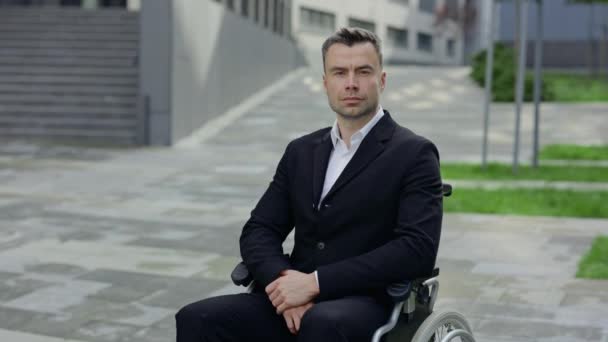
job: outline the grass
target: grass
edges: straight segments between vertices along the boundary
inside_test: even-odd
[[[608,80],[604,77],[593,78],[587,75],[577,74],[569,74],[553,72],[543,72],[543,79],[546,83],[546,91],[549,95],[550,101],[563,102],[603,102],[608,101]]]
[[[489,163],[487,171],[482,170],[480,165],[474,164],[462,164],[448,163],[441,166],[442,178],[447,179],[490,180],[535,180],[560,181],[608,182],[608,168],[604,167],[576,166],[541,166],[537,169],[527,166],[520,166],[517,176],[513,174],[511,165],[505,164]]]
[[[444,200],[444,211],[449,212],[469,212],[493,214],[543,216],[600,218],[608,218],[608,191],[584,192],[549,189],[505,189],[491,190],[460,188],[455,188],[453,196]]]
[[[608,279],[608,236],[599,236],[594,241],[590,250],[584,255],[579,264],[579,267],[576,275],[578,278],[601,279]]]
[[[591,145],[587,146],[577,145],[548,145],[541,150],[539,154],[539,159],[546,160],[554,159],[573,160],[608,160],[608,145]]]

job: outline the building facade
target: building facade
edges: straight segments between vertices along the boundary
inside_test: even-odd
[[[310,64],[314,65],[321,61],[320,48],[325,38],[340,27],[355,26],[365,28],[376,33],[382,39],[384,56],[386,63],[407,64],[462,64],[463,38],[461,27],[457,21],[449,18],[440,22],[437,17],[437,10],[443,6],[460,6],[463,1],[409,0],[336,0],[332,1],[316,0],[294,0],[292,11],[292,30],[294,38],[307,57]]]

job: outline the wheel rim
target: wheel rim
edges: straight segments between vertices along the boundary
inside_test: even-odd
[[[449,334],[453,331],[459,329],[465,329],[458,321],[450,321],[445,322],[440,326],[436,328],[433,334],[429,340],[429,342],[440,342]],[[462,342],[467,341],[459,337],[457,337],[450,340],[450,342]]]
[[[411,342],[442,342],[443,338],[450,342],[475,342],[470,326],[462,314],[454,311],[444,311],[442,312],[434,312],[424,320],[422,324],[418,327],[414,336]]]
[[[430,342],[439,342],[448,334],[452,331],[456,329],[452,324],[451,322],[448,322],[437,328],[434,333],[431,337]]]

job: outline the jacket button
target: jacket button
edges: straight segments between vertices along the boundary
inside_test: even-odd
[[[324,204],[324,208],[329,208],[332,206],[329,204]]]
[[[325,244],[323,242],[319,242],[317,243],[317,247],[319,250],[323,250],[325,248]]]

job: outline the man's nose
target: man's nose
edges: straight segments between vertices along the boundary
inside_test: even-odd
[[[349,73],[349,74],[346,81],[346,88],[349,90],[354,89],[358,89],[358,81],[354,74],[355,73]]]

